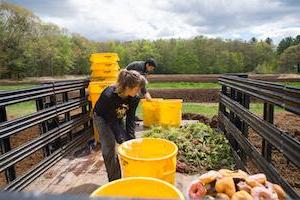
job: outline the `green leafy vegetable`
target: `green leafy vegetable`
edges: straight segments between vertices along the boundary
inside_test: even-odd
[[[223,133],[218,132],[212,129],[208,126],[202,123],[196,123],[194,124],[187,125],[181,128],[163,127],[153,127],[148,131],[144,133],[143,137],[148,137],[161,138],[169,140],[174,142],[178,146],[177,165],[177,171],[188,173],[190,174],[200,172],[204,170],[227,168],[232,169],[234,166],[234,161],[231,153],[230,146],[228,142]]]

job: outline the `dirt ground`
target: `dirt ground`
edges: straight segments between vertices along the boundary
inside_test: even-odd
[[[300,169],[287,160],[277,149],[273,149],[272,154],[272,163],[276,168],[281,176],[285,178],[300,194]],[[276,113],[275,118],[275,125],[282,130],[287,132],[293,137],[299,141],[300,141],[300,117],[292,113],[286,112],[279,112],[281,113]],[[254,130],[250,129],[249,132],[249,138],[252,144],[257,148],[259,152],[261,152],[262,146],[262,139]],[[259,171],[253,163],[249,162],[248,165],[249,170],[254,173]]]
[[[11,148],[14,149],[31,140],[38,137],[40,133],[38,126],[34,126],[34,127],[29,128],[15,135],[14,135],[10,138]],[[33,166],[38,163],[44,158],[42,150],[39,150],[24,159],[16,164],[15,167],[16,175],[17,177],[22,175]],[[5,177],[4,172],[0,174],[0,186],[2,186],[6,185],[6,181]]]
[[[183,113],[182,115],[182,119],[185,120],[198,120],[200,122],[210,126],[212,128],[217,128],[218,124],[218,120],[217,115],[213,116],[211,119],[203,115],[194,113]]]
[[[162,98],[179,99],[183,99],[184,102],[195,102],[199,103],[204,102],[208,102],[212,103],[214,102],[218,102],[219,98],[219,90],[217,89],[150,89],[149,91],[154,98]]]
[[[153,74],[148,77],[149,82],[218,82],[218,78],[221,76],[218,74],[172,74],[174,75],[166,74]],[[250,73],[249,78],[260,80],[263,80],[273,82],[283,82],[287,81],[292,82],[300,81],[300,75],[296,74],[275,74],[263,75],[255,74],[251,74]]]
[[[221,74],[151,74],[146,78],[151,82],[217,82]],[[33,83],[37,83],[37,84],[46,82],[59,81],[75,80],[82,79],[86,79],[91,78],[87,75],[75,76],[69,75],[64,76],[56,77],[30,77],[20,80],[15,80],[1,79],[0,82],[2,84],[16,84]],[[300,82],[300,74],[249,74],[249,78],[274,82],[283,82],[287,81],[292,82]]]

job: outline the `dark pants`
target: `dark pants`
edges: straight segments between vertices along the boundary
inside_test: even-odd
[[[133,108],[132,108],[135,115],[136,111],[136,110],[140,101],[141,98],[139,96],[135,96],[137,97],[134,97],[133,102]]]
[[[108,176],[108,180],[111,181],[122,178],[121,177],[121,171],[118,157],[115,149],[116,145],[115,137],[110,127],[109,126],[102,117],[99,116],[94,113],[94,123],[98,131],[100,140],[102,153],[106,169]]]

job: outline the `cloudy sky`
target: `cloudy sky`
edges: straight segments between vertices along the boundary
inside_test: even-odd
[[[300,34],[300,0],[185,0],[81,0],[10,0],[10,2],[20,5],[31,10],[44,21],[52,22],[62,27],[67,28],[70,32],[79,33],[87,38],[99,41],[114,40],[119,40],[124,41],[138,39],[179,38],[189,38],[198,35],[204,35],[208,37],[218,37],[236,39],[248,40],[252,37],[263,39],[271,37],[276,44],[284,37],[289,36],[295,36]]]

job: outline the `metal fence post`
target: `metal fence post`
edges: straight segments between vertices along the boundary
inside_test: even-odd
[[[64,92],[62,95],[63,101],[63,103],[65,103],[69,101],[68,92]],[[66,112],[68,113],[65,113],[65,120],[66,122],[71,120],[70,112]],[[72,133],[73,132],[69,132],[68,135],[68,140],[71,141],[72,141],[73,138]]]
[[[86,98],[86,94],[85,89],[84,87],[80,89],[80,98]],[[84,116],[87,112],[87,107],[86,106],[82,106],[82,113]],[[84,125],[85,130],[88,126],[88,122],[84,124]]]
[[[248,95],[239,91],[237,93],[237,102],[238,102],[244,107],[248,109],[249,109],[250,104],[250,100]],[[236,125],[239,130],[243,133],[244,137],[248,138],[248,126],[246,122],[237,117],[236,120]],[[247,156],[244,150],[243,151],[241,147],[240,150],[240,156],[243,162],[246,163],[247,157]],[[238,77],[243,78],[248,78],[248,75],[246,74],[238,74]]]
[[[36,107],[37,111],[41,110],[45,108],[45,102],[44,104],[45,98],[39,98],[37,99],[36,100]],[[46,133],[48,130],[47,122],[43,122],[39,124],[40,132],[42,134]],[[43,153],[45,158],[46,157],[50,155],[50,152],[49,145],[47,145],[43,148]]]
[[[219,113],[221,113],[227,116],[226,109],[226,108],[222,102],[220,100],[219,102]],[[226,135],[225,131],[226,131],[224,127],[224,125],[219,119],[218,125],[218,129],[225,133]],[[227,95],[227,87],[222,85],[222,88],[220,92],[222,94]]]
[[[263,115],[264,120],[268,121],[268,122],[273,124],[274,118],[274,105],[273,105],[269,103],[264,103],[264,117]],[[262,154],[267,161],[271,162],[272,158],[272,147],[264,138],[262,141]]]
[[[7,183],[11,182],[12,181],[16,178],[15,168],[13,165],[5,170],[5,174]],[[3,154],[11,150],[10,139],[9,137],[5,138],[0,140],[1,144],[1,153]],[[4,122],[7,121],[6,107],[0,107],[0,122]]]

